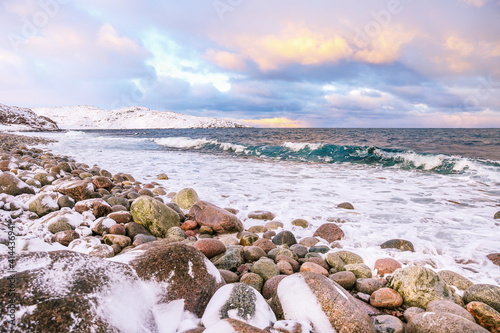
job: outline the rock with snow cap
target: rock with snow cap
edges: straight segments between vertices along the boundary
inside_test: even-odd
[[[32,187],[31,187],[21,180],[16,177],[13,173],[9,172],[5,172],[0,174],[0,193],[4,193],[15,196],[23,194],[35,194],[35,192]]]
[[[276,320],[275,315],[261,294],[256,290],[245,283],[235,283],[223,286],[214,294],[207,306],[202,318],[202,322],[206,328],[216,325],[219,320],[229,318],[239,320],[261,329],[273,324]]]
[[[287,277],[282,280],[278,286],[277,293],[274,299],[280,303],[284,314],[285,319],[309,323],[313,328],[315,333],[346,332],[355,332],[362,333],[367,332],[374,333],[375,329],[372,321],[364,310],[359,307],[352,296],[344,289],[339,285],[326,277],[320,274],[309,272],[301,272]]]

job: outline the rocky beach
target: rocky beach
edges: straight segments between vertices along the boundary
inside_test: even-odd
[[[168,174],[155,174],[158,181],[140,182],[138,175],[116,173],[38,148],[50,142],[46,139],[1,133],[0,168],[0,283],[2,287],[0,328],[7,332],[256,332],[280,333],[375,332],[500,332],[500,286],[493,284],[478,283],[450,270],[439,270],[432,262],[399,260],[397,254],[416,251],[413,243],[405,239],[387,239],[379,247],[392,250],[391,255],[369,262],[355,251],[343,249],[341,241],[347,236],[343,230],[346,221],[332,220],[317,226],[299,215],[291,223],[293,229],[276,219],[275,213],[266,207],[241,216],[239,207],[220,207],[201,198],[194,187],[171,192],[162,182],[168,179]],[[336,209],[355,211],[356,202],[341,202]],[[487,258],[500,266],[500,253],[491,253]],[[500,219],[499,212],[491,218]]]

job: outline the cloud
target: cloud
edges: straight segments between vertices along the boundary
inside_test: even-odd
[[[242,56],[237,54],[225,51],[219,51],[212,49],[208,49],[205,53],[205,59],[210,62],[221,68],[236,71],[240,71],[245,69],[246,65],[245,61]]]
[[[254,127],[275,128],[305,128],[310,126],[306,121],[302,120],[293,120],[285,118],[267,118],[263,119],[241,119],[235,120],[242,124]]]

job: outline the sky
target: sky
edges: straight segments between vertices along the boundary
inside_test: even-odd
[[[194,115],[228,118],[256,127],[500,127],[500,0],[359,0],[355,1],[329,0],[302,1],[296,0],[142,0],[1,0],[0,8],[0,104],[24,107],[89,105],[106,109],[139,106]]]

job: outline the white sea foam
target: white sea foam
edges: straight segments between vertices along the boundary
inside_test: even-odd
[[[216,140],[210,140],[205,138],[197,139],[190,138],[186,137],[168,137],[164,138],[154,139],[153,142],[163,146],[171,148],[188,149],[199,149],[207,145],[214,145],[219,146],[221,150],[227,151],[231,150],[238,153],[242,152],[247,148],[244,146],[230,143],[220,142]]]
[[[301,143],[289,142],[285,142],[282,146],[296,152],[307,148],[311,150],[315,150],[319,149],[324,146],[324,144],[318,143]]]

